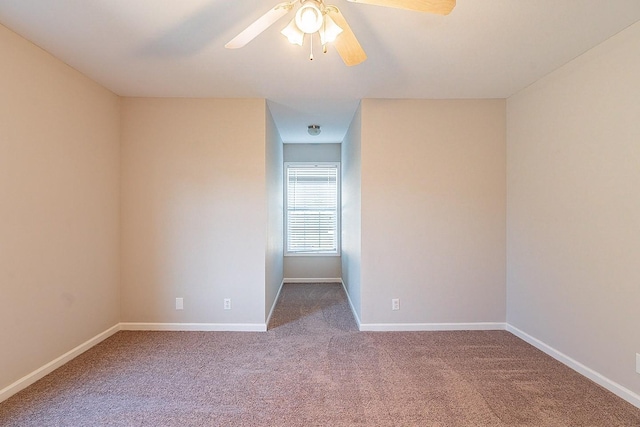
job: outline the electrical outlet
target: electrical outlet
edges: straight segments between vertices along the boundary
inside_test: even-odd
[[[231,299],[229,298],[225,298],[224,301],[224,310],[231,310]]]
[[[180,298],[176,298],[175,302],[175,306],[176,310],[183,310],[184,305],[183,304],[183,298],[179,297]]]
[[[400,306],[399,299],[392,299],[392,310],[399,310],[400,308]]]
[[[639,375],[640,373],[640,353],[636,353],[636,371]]]

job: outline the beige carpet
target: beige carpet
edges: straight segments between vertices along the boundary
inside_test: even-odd
[[[507,332],[456,332],[358,333],[341,285],[285,285],[268,333],[154,332],[120,332],[0,405],[0,426],[433,426],[595,426],[599,427],[640,426],[640,411]]]

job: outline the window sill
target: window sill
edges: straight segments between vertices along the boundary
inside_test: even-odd
[[[342,255],[339,253],[284,253],[285,258],[286,257],[339,257]]]

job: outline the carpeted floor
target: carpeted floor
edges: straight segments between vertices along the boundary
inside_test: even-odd
[[[501,331],[481,332],[443,332],[371,333],[358,332],[341,285],[326,284],[285,285],[267,333],[161,332],[120,332],[0,405],[0,426],[434,426],[533,426],[537,427],[588,426],[601,427],[640,426],[640,411],[509,333]]]

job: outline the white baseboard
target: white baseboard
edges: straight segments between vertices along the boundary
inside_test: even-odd
[[[341,278],[285,278],[282,283],[342,283]]]
[[[260,323],[235,324],[229,323],[136,323],[126,322],[120,324],[120,330],[129,331],[196,331],[241,332],[262,332],[266,331],[266,324]]]
[[[344,283],[341,279],[337,279],[341,283],[347,297],[353,315],[360,331],[371,331],[375,332],[396,331],[444,331],[467,330],[506,330],[506,323],[498,322],[466,323],[362,323],[356,311],[352,301]]]
[[[111,336],[120,330],[120,323],[99,334],[83,343],[59,357],[41,367],[11,384],[0,391],[0,403],[17,393],[26,388],[84,352]]]
[[[360,324],[360,331],[374,331],[378,332],[393,331],[459,331],[468,330],[472,331],[493,330],[506,330],[506,324],[498,322],[480,322],[476,323],[366,323]]]
[[[507,323],[506,330],[542,351],[562,363],[623,399],[640,409],[640,395],[637,394],[621,385],[607,378],[601,374],[575,360],[523,331]]]
[[[284,284],[284,280],[283,279],[279,288],[268,315],[265,323],[268,329],[268,327],[269,323],[274,311]]]
[[[359,317],[357,312],[356,311],[347,289],[346,286],[342,280],[340,280],[340,284],[341,283],[348,300],[352,313],[357,324],[359,330],[362,331],[360,318]]]

